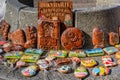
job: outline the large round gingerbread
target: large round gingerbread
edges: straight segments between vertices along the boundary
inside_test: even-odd
[[[69,28],[67,29],[66,29],[63,33],[61,37],[61,42],[63,47],[68,50],[72,50],[82,48],[84,43],[84,39],[82,31],[77,28]]]

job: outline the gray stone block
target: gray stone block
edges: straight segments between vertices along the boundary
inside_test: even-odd
[[[9,24],[10,22],[11,27],[11,31],[13,31],[17,29],[18,27],[19,29],[19,12],[21,9],[22,8],[27,7],[27,6],[20,3],[16,0],[9,0],[7,1],[6,10],[5,19]]]
[[[75,27],[77,27],[84,31],[84,32],[86,35],[85,34],[86,39],[85,37],[86,41],[85,48],[92,48],[92,44],[91,37],[93,28],[97,26],[102,29],[104,30],[105,34],[105,46],[108,46],[108,33],[112,31],[115,32],[117,32],[117,28],[120,24],[119,21],[120,23],[120,15],[119,17],[120,13],[120,7],[115,6],[117,7],[115,7],[111,6],[113,7],[96,8],[92,8],[88,10],[89,9],[84,10],[86,9],[83,10],[75,11]]]
[[[28,7],[23,9],[19,12],[19,27],[24,29],[26,26],[33,26],[37,27],[38,15],[38,13],[37,8],[32,8]]]

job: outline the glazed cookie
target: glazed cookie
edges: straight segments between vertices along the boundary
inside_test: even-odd
[[[78,78],[85,78],[88,74],[87,69],[84,67],[81,66],[77,68],[74,72],[74,76]]]
[[[24,68],[21,72],[23,76],[27,76],[30,77],[35,75],[37,70],[38,70],[37,67],[38,66],[30,66],[25,68]]]
[[[44,59],[50,62],[51,61],[55,59],[56,57],[55,58],[54,54],[48,54],[46,58]]]
[[[68,64],[72,61],[68,58],[63,58],[55,60],[55,64],[56,66],[59,65]]]
[[[87,50],[85,51],[88,57],[89,56],[100,56],[104,55],[104,51],[100,48],[95,48],[97,49],[93,49]]]
[[[97,65],[97,63],[94,59],[90,58],[86,58],[86,59],[81,60],[81,64],[86,67],[89,68],[93,67]]]
[[[25,54],[21,57],[21,61],[26,62],[37,62],[38,58],[39,60],[39,55],[35,54],[34,55],[32,54]]]
[[[27,54],[37,54],[42,55],[43,51],[42,49],[36,49],[28,48],[30,49],[26,49],[25,52]]]
[[[93,75],[98,76],[99,75],[100,76],[104,76],[109,74],[110,73],[110,69],[109,68],[105,68],[101,66],[99,67],[97,67],[93,68],[92,73]]]
[[[86,57],[85,51],[83,50],[76,50],[74,51],[70,51],[69,53],[69,57],[77,57],[81,58]]]
[[[49,62],[44,59],[40,59],[42,60],[38,60],[37,63],[40,69],[45,70],[43,69],[48,69],[49,67]]]
[[[120,51],[116,53],[115,56],[117,59],[120,59]]]
[[[67,57],[68,52],[64,50],[51,50],[46,54],[50,54],[57,58],[63,58]]]
[[[114,63],[111,57],[107,55],[106,56],[102,56],[102,60],[105,67],[111,67],[116,65],[115,61]]]
[[[58,69],[59,72],[64,73],[69,73],[71,71],[71,67],[67,66],[68,65],[64,65],[59,68]]]
[[[7,53],[3,56],[6,58],[13,59],[20,59],[24,53],[22,52],[13,52],[9,53]]]
[[[118,49],[114,47],[107,47],[103,49],[108,55],[114,54],[114,53],[118,52]]]

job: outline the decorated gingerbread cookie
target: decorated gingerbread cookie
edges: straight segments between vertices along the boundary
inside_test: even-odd
[[[49,68],[49,62],[48,61],[44,59],[41,59],[37,61],[37,63],[40,69],[44,70]]]
[[[64,65],[59,68],[58,69],[59,72],[64,73],[69,73],[71,71],[71,67],[67,65]]]
[[[55,60],[55,64],[56,66],[59,65],[68,64],[72,61],[68,58],[63,58]]]
[[[21,71],[22,75],[30,77],[35,75],[38,69],[37,70],[37,66],[30,66],[25,68]]]
[[[107,55],[106,56],[102,56],[102,60],[105,67],[111,67],[116,65],[115,61],[114,63],[111,57]]]
[[[86,68],[82,66],[78,67],[74,72],[74,76],[78,78],[85,78],[88,74],[88,72]]]
[[[96,48],[94,49],[87,50],[85,51],[87,55],[88,56],[100,56],[104,55],[104,51],[100,48]]]
[[[120,51],[116,53],[115,56],[117,59],[120,59]]]
[[[86,58],[82,60],[81,59],[81,64],[86,67],[89,68],[93,67],[97,65],[97,63],[94,59],[90,58]]]
[[[50,54],[57,58],[63,58],[67,57],[68,52],[64,50],[52,50],[47,53]]]
[[[118,49],[114,47],[107,47],[103,49],[108,55],[114,54],[114,53],[118,52]]]
[[[81,58],[86,57],[85,51],[83,50],[76,50],[74,51],[70,51],[69,53],[69,57],[77,57]]]
[[[21,57],[21,61],[26,62],[37,62],[38,58],[39,60],[39,55],[35,54],[34,55],[32,54],[25,54]]]
[[[104,76],[109,74],[110,73],[110,69],[109,68],[105,68],[101,66],[99,67],[97,67],[93,68],[92,73],[93,75],[98,76]]]

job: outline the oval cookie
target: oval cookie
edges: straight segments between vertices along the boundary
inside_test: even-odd
[[[86,67],[89,68],[93,67],[97,65],[97,63],[94,59],[90,58],[86,58],[86,59],[81,60],[81,64]]]
[[[68,65],[64,65],[62,66],[57,70],[62,73],[67,73],[71,71],[71,67],[67,66]]]
[[[81,66],[77,68],[74,72],[75,77],[80,78],[85,78],[88,74],[87,69],[84,67]]]
[[[69,28],[67,29],[63,32],[63,33],[61,37],[61,42],[63,47],[67,50],[72,50],[82,48],[84,44],[84,39],[82,31],[77,28]]]

